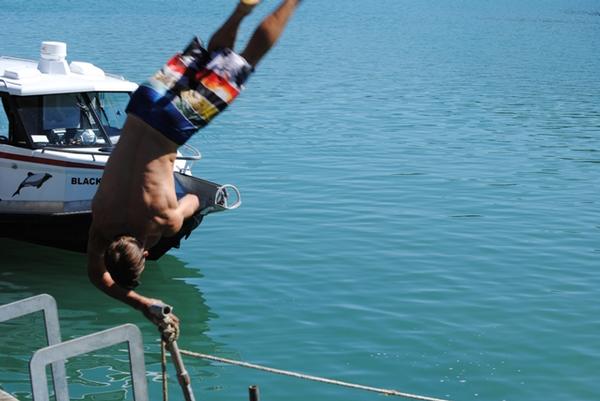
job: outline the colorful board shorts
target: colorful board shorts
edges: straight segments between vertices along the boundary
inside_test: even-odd
[[[198,38],[194,38],[184,51],[171,58],[166,65],[134,92],[128,105],[126,111],[137,116],[177,144],[182,145],[196,132],[205,126],[231,103],[243,89],[244,84],[254,68],[241,56],[229,49],[221,49],[209,54]]]

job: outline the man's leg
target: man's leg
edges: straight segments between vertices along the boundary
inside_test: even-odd
[[[301,0],[283,0],[279,7],[273,13],[266,17],[255,31],[242,55],[246,59],[248,63],[254,67],[276,42],[282,33],[289,19],[298,5],[300,4]]]
[[[244,17],[246,17],[259,2],[258,0],[241,0],[231,15],[221,27],[214,33],[209,42],[208,49],[209,53],[219,49],[226,48],[233,49],[240,24]]]

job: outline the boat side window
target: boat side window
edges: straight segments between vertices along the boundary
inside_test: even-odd
[[[112,143],[116,143],[119,137],[126,118],[126,111],[125,111],[130,99],[130,92],[97,92],[95,93],[90,93],[91,104],[97,114],[104,129],[109,136]]]
[[[17,109],[19,119],[21,123],[14,131],[15,137],[13,138],[13,142],[18,145],[27,145],[29,141],[28,141],[27,137],[33,138],[32,134],[36,134],[41,132],[41,120],[39,111],[41,108],[41,96],[14,96],[13,99]]]
[[[0,144],[9,142],[9,118],[6,109],[5,104],[7,103],[4,96],[2,96],[2,107],[0,107]]]
[[[16,97],[18,112],[26,133],[35,147],[53,146],[72,147],[107,145],[110,141],[101,129],[92,109],[89,103],[89,99],[85,93],[59,94]]]
[[[65,95],[51,96],[45,96],[43,104],[42,113],[43,130],[45,131],[57,129],[75,129],[80,127],[81,123],[80,111],[77,102],[76,95],[70,94]]]
[[[95,144],[97,138],[94,129],[96,124],[84,102],[83,97],[79,94],[63,94],[61,95],[48,95],[43,97],[42,116],[42,128],[43,134],[38,137],[31,135],[35,142],[48,142],[53,145],[74,145]]]
[[[25,110],[29,110],[28,105],[37,104],[37,97],[33,96],[29,97],[15,96],[11,96],[8,98],[3,98],[3,104],[8,112],[9,122],[9,141],[13,146],[27,147],[31,147],[31,141],[27,134],[29,126],[35,126],[37,123],[37,119],[29,113],[23,113],[21,108],[25,106]],[[33,117],[30,119],[26,117]]]

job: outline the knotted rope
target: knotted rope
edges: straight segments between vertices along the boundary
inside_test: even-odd
[[[195,401],[194,395],[191,386],[189,375],[183,363],[176,340],[179,336],[179,327],[178,323],[171,313],[172,307],[163,304],[151,305],[151,312],[158,321],[158,328],[161,334],[161,350],[163,353],[161,360],[163,387],[163,397],[167,397],[166,357],[164,354],[164,349],[168,350],[170,354],[176,370],[177,378],[182,389],[185,401]]]

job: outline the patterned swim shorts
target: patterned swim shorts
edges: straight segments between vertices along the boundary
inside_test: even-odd
[[[198,38],[194,38],[184,51],[171,58],[164,67],[135,91],[132,96],[126,111],[137,116],[177,144],[182,145],[198,130],[205,126],[231,103],[243,89],[243,85],[253,70],[252,66],[242,57],[229,49],[221,49],[209,55]]]

